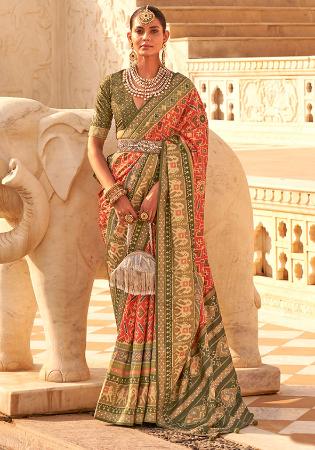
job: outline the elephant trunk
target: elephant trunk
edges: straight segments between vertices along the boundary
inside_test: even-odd
[[[8,187],[0,184],[0,217],[6,220],[11,226],[15,226],[21,219],[23,212],[23,203],[21,197],[16,193],[14,189]]]
[[[2,179],[2,184],[9,188],[13,189],[18,194],[22,201],[23,209],[20,220],[12,230],[0,234],[0,263],[6,263],[15,261],[23,257],[38,246],[46,232],[49,221],[49,205],[46,193],[37,179],[16,159],[12,159],[9,164],[9,168],[10,172]],[[19,215],[19,211],[15,211],[11,218],[15,217],[15,221]],[[7,204],[4,209],[11,210]],[[11,195],[11,199],[17,197]],[[12,209],[17,206],[13,204]],[[5,216],[9,219],[8,215]]]

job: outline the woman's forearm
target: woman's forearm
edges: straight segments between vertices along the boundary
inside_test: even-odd
[[[101,184],[106,190],[110,188],[115,183],[115,179],[114,179],[106,161],[103,154],[103,148],[104,140],[98,139],[100,138],[89,137],[88,144],[88,158],[91,166],[97,178]]]

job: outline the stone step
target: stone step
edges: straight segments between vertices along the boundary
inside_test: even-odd
[[[112,426],[109,424],[94,419],[91,414],[70,414],[66,415],[55,415],[18,419],[15,420],[11,423],[0,422],[0,450],[23,450],[27,449],[32,450],[140,450],[144,449],[149,450],[163,449],[168,450],[185,450],[187,447],[164,440],[144,432],[135,427]]]
[[[204,23],[170,23],[168,26],[171,38],[192,37],[204,37],[208,36],[221,37],[270,37],[274,36],[283,37],[308,37],[315,36],[315,24],[309,23],[258,23],[260,24],[252,23],[218,23],[214,24]]]
[[[293,7],[244,7],[214,6],[216,7],[202,6],[197,7],[191,6],[163,6],[161,9],[165,15],[168,23],[186,23],[250,23],[303,23],[315,23],[315,7],[291,8]]]
[[[315,37],[234,37],[201,37],[193,37],[191,38],[180,38],[172,39],[172,46],[174,53],[189,58],[226,58],[235,57],[239,58],[246,57],[274,57],[297,56],[307,56],[315,54]]]
[[[155,0],[154,5],[159,8],[163,6],[253,6],[257,7],[261,6],[268,7],[272,6],[273,7],[310,7],[315,6],[315,0],[180,0],[180,2],[177,0]],[[147,0],[138,0],[137,5],[138,7],[147,5]]]

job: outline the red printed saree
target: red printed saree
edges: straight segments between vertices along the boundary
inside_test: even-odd
[[[111,423],[129,425],[151,422],[163,427],[194,434],[207,434],[213,437],[245,427],[254,419],[243,401],[227,341],[208,261],[204,237],[204,211],[206,172],[208,153],[208,124],[204,106],[193,83],[183,75],[175,72],[170,86],[164,94],[148,100],[138,111],[131,96],[124,88],[121,71],[105,78],[98,93],[90,134],[105,138],[114,115],[118,138],[155,141],[163,141],[163,149],[160,154],[137,152],[116,152],[106,158],[115,180],[122,182],[135,209],[138,210],[143,199],[156,181],[160,182],[158,209],[154,229],[154,245],[151,249],[147,225],[138,220],[133,232],[130,250],[144,249],[156,256],[156,295],[132,295],[111,287],[111,292],[118,333],[114,351],[95,411],[95,418]],[[109,273],[113,271],[126,255],[126,227],[118,223],[114,209],[107,207],[100,193],[100,226],[103,234]]]

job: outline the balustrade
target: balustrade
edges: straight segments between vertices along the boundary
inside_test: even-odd
[[[272,183],[278,184],[275,180],[265,178],[260,182],[258,177],[248,177],[253,208],[254,228],[254,275],[268,277],[285,282],[307,285],[315,285],[315,182],[311,189],[298,191],[294,189],[277,187]]]
[[[188,73],[198,88],[201,96],[207,108],[207,112],[211,121],[239,122],[248,123],[284,124],[288,125],[309,124],[313,127],[314,117],[315,93],[315,57],[293,57],[291,58],[268,58],[190,59],[188,63]]]

